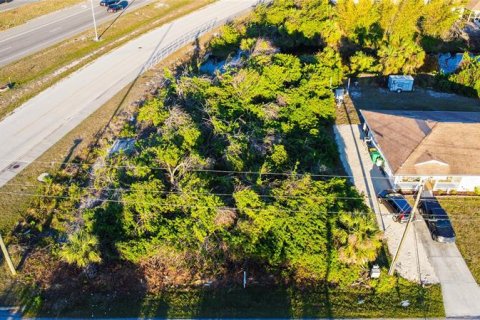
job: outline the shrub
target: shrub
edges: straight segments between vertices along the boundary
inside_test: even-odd
[[[475,195],[476,195],[480,196],[480,186],[476,186],[474,189],[474,191]]]

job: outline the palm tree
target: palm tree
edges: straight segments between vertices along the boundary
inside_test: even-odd
[[[344,229],[342,243],[339,253],[339,257],[342,262],[349,264],[356,264],[363,265],[370,261],[373,261],[376,257],[381,244],[380,235],[371,216],[357,212],[352,213],[345,213],[341,214],[339,221]]]
[[[70,264],[74,264],[79,267],[82,268],[88,267],[87,266],[92,263],[97,263],[101,261],[101,258],[98,251],[98,241],[97,237],[89,233],[84,230],[81,230],[76,233],[70,236],[68,242],[64,244],[60,252],[60,255],[63,260]]]

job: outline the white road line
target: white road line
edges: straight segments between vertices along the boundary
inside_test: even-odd
[[[59,27],[55,28],[49,31],[49,33],[53,33],[57,31],[62,29],[62,27]]]
[[[6,50],[13,48],[10,46],[5,48],[0,49],[0,53],[1,52],[8,51]]]
[[[43,28],[50,25],[69,19],[80,14],[82,14],[87,11],[89,10],[85,9],[84,10],[77,12],[76,13],[50,22],[42,25],[14,35],[1,40],[0,39],[0,43],[13,39],[17,38],[24,35]],[[99,5],[96,6],[99,7]]]

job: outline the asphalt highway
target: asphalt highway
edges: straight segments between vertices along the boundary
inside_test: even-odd
[[[0,12],[15,9],[21,6],[30,3],[37,2],[40,0],[0,0]]]
[[[197,34],[198,30],[206,25],[218,25],[225,19],[244,12],[251,9],[257,0],[220,0],[208,6],[168,23],[141,36],[106,54],[47,89],[18,108],[11,114],[0,122],[0,187],[7,182],[105,103],[142,73],[154,54],[170,47],[172,43],[188,34]]]
[[[89,1],[85,1],[80,4],[39,17],[17,27],[0,32],[0,66],[5,65],[62,41],[88,29],[93,29],[93,20],[90,3]],[[125,10],[114,13],[108,13],[105,7],[99,6],[99,0],[94,0],[94,9],[97,25],[106,21],[111,21],[120,15],[148,4],[152,0],[129,0],[129,5]],[[0,4],[0,8],[9,4]],[[121,24],[121,18],[116,22]]]

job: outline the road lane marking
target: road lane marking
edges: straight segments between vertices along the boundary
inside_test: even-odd
[[[61,18],[57,20],[53,21],[50,22],[29,30],[14,35],[1,40],[0,39],[0,43],[13,39],[17,38],[24,35],[43,28],[48,26],[71,18],[80,14],[85,13],[83,12],[88,10],[86,9],[66,17]]]
[[[52,33],[62,29],[62,27],[57,27],[53,29],[48,32]]]
[[[76,12],[76,13],[59,19],[42,25],[37,27],[11,36],[0,40],[0,43],[13,39],[32,32],[43,28],[45,27],[67,19],[69,19],[75,16],[83,13],[87,11],[90,11],[90,7],[86,8],[85,9],[82,5],[78,7],[84,8],[79,12]],[[105,7],[98,5],[100,4],[95,4],[94,7],[95,12],[96,16],[102,13],[104,9],[103,8]],[[152,0],[148,0],[144,1],[138,1],[139,3],[133,7],[140,5],[144,2],[149,2]],[[97,17],[97,19],[105,19],[109,16],[105,16],[103,17]]]
[[[9,46],[8,47],[0,49],[0,53],[1,52],[7,51],[7,50],[12,48],[13,47]]]

